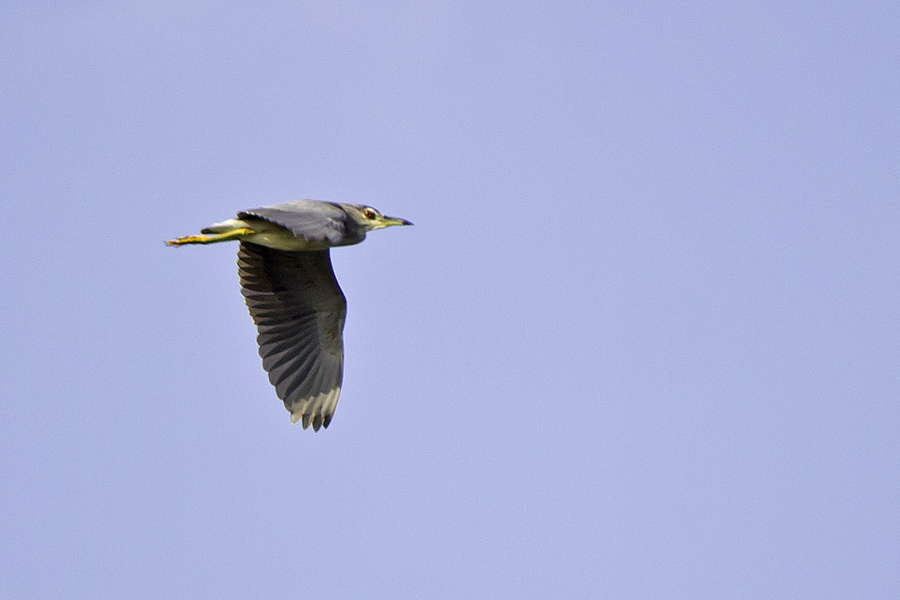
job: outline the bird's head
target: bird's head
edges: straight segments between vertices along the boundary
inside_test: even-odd
[[[355,221],[367,231],[371,231],[397,225],[413,225],[410,221],[404,219],[386,216],[376,209],[370,206],[364,205],[344,205]]]

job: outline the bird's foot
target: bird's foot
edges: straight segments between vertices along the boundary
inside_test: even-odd
[[[188,236],[166,241],[166,245],[173,246],[180,246],[186,244],[205,244],[211,241],[209,236],[199,235]]]
[[[197,235],[182,237],[172,240],[166,241],[166,245],[173,246],[179,246],[187,244],[206,244],[240,239],[255,233],[252,229],[246,228],[239,228],[222,233],[211,235]]]

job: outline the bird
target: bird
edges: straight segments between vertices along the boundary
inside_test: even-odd
[[[311,425],[314,431],[329,427],[341,390],[343,371],[343,330],[346,313],[346,299],[334,274],[329,248],[361,243],[368,232],[392,226],[413,225],[409,220],[386,216],[372,206],[303,199],[238,212],[235,218],[212,224],[199,234],[166,241],[169,246],[239,241],[237,265],[242,294],[258,332],[257,341],[264,370],[290,415],[292,425],[300,421],[304,430]]]

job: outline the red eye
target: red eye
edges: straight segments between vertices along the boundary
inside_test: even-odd
[[[367,208],[364,212],[364,216],[368,219],[372,220],[376,218],[376,213],[372,210]]]

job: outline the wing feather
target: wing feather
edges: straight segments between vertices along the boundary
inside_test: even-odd
[[[295,236],[311,242],[327,242],[330,246],[346,244],[349,240],[349,234],[357,229],[356,224],[342,207],[334,203],[309,200],[295,200],[290,202],[238,212],[238,219],[253,217],[268,221],[286,229]]]
[[[247,242],[241,242],[238,257],[238,267],[243,295],[258,331],[259,352],[270,381],[292,416],[293,421],[301,419],[305,429],[311,423],[315,431],[330,424],[341,388],[343,364],[342,332],[346,313],[346,301],[334,275],[328,250],[299,252],[278,250]]]

